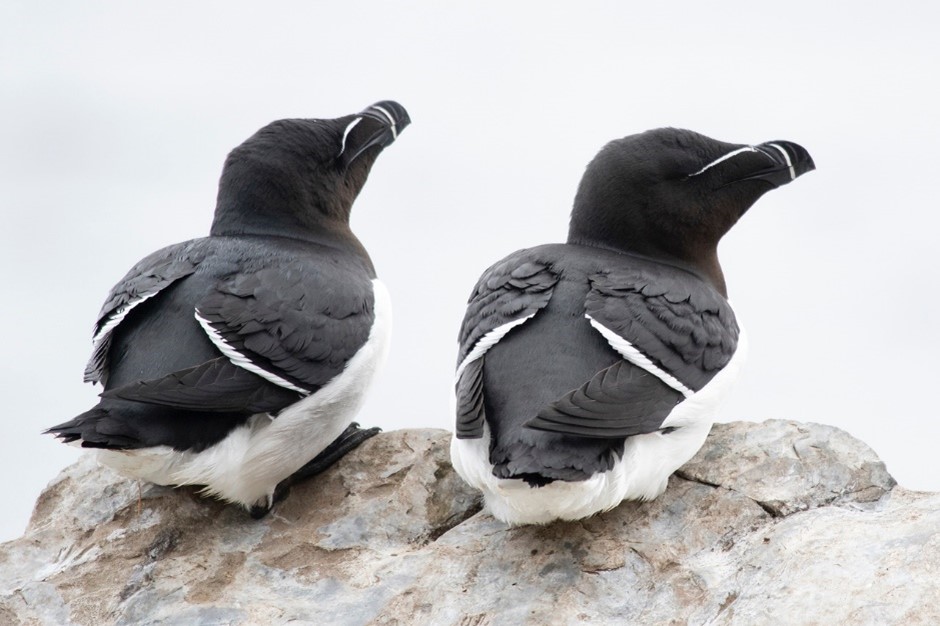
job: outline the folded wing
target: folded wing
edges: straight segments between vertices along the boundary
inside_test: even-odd
[[[244,268],[220,278],[193,308],[193,324],[199,324],[217,350],[218,357],[160,377],[134,382],[106,392],[104,396],[195,411],[224,412],[275,412],[318,390],[343,371],[347,362],[367,341],[374,319],[374,297],[372,283],[365,274],[344,271],[334,266],[325,266],[316,259],[298,258],[248,270]]]
[[[467,311],[460,330],[456,390],[457,401],[456,434],[458,438],[482,438],[485,416],[482,375],[485,353],[511,330],[531,318],[548,303],[559,277],[558,273],[546,262],[530,251],[520,251],[489,268],[479,280],[469,301]]]
[[[730,306],[722,296],[690,274],[667,266],[652,266],[628,270],[612,270],[589,277],[591,288],[585,300],[585,315],[592,325],[624,359],[599,372],[588,381],[544,409],[525,425],[535,429],[584,437],[619,438],[659,430],[675,406],[701,389],[729,362],[736,348],[739,330]]]

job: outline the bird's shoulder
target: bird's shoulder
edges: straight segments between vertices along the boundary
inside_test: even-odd
[[[283,237],[253,236],[213,236],[187,241],[165,247],[150,254],[133,266],[108,294],[98,319],[100,324],[116,309],[144,295],[156,293],[178,280],[197,274],[204,289],[226,284],[241,284],[259,275],[268,276],[279,273],[295,278],[294,283],[306,283],[314,286],[323,283],[339,283],[356,286],[369,282],[375,275],[371,262],[355,249],[348,249],[338,244],[305,241]]]
[[[164,247],[146,256],[134,265],[112,288],[107,295],[96,320],[95,335],[100,334],[103,327],[118,310],[144,297],[151,297],[175,281],[192,274],[211,252],[212,245],[208,237],[182,242]]]
[[[140,315],[158,313],[164,305],[199,312],[205,323],[210,324],[224,337],[243,347],[245,336],[254,336],[253,343],[260,343],[259,337],[274,337],[255,351],[281,362],[289,355],[316,362],[321,355],[342,361],[364,344],[372,321],[374,271],[368,258],[340,246],[275,237],[237,236],[214,236],[166,246],[142,259],[111,290],[95,324],[92,355],[86,368],[85,381],[101,382],[107,377],[109,352],[113,331],[127,319],[136,320]],[[160,293],[167,294],[153,307],[136,307]],[[281,336],[288,336],[283,354]],[[321,374],[309,377],[321,384]]]
[[[205,238],[178,243],[160,249],[146,256],[133,266],[110,290],[99,312],[94,325],[92,354],[86,366],[83,379],[87,382],[104,382],[108,377],[108,355],[114,330],[140,305],[178,281],[193,274],[211,252],[211,243]]]
[[[517,323],[530,317],[546,306],[551,298],[553,290],[561,274],[555,266],[554,246],[547,245],[517,251],[498,261],[485,270],[474,287],[468,300],[466,312],[458,336],[459,346],[458,363],[462,363],[477,343],[486,336],[509,324]]]
[[[292,242],[271,246],[269,242],[255,241],[239,271],[220,276],[213,286],[196,302],[196,316],[213,341],[267,371],[273,371],[300,388],[314,390],[333,378],[368,340],[376,315],[376,281],[370,265],[355,253],[323,246]]]
[[[673,375],[692,391],[700,389],[722,368],[730,361],[736,349],[740,331],[732,306],[710,283],[683,268],[642,258],[625,258],[620,262],[588,275],[590,287],[584,302],[585,315],[618,351],[636,350],[658,367]]]

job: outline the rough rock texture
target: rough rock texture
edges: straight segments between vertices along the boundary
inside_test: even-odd
[[[915,493],[897,487],[871,449],[843,432],[827,426],[777,421],[716,425],[703,450],[673,478],[665,495],[650,503],[629,503],[583,522],[511,529],[480,510],[480,500],[454,473],[448,461],[449,433],[433,430],[396,431],[373,438],[325,474],[299,487],[266,519],[255,522],[239,509],[197,497],[196,492],[138,485],[97,467],[89,456],[63,471],[41,495],[25,536],[0,546],[0,624],[457,624],[462,625],[616,623],[663,624],[938,624],[940,615],[940,494]]]

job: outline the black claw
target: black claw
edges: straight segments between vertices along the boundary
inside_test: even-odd
[[[270,511],[272,507],[258,505],[254,505],[249,510],[249,514],[252,519],[259,520],[266,516]]]
[[[257,505],[253,506],[249,509],[249,513],[252,518],[257,520],[263,518],[272,510],[274,505],[285,499],[289,495],[291,486],[290,477],[277,485],[274,492],[270,506],[264,505]]]

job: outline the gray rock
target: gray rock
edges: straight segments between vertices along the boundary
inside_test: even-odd
[[[835,503],[877,501],[895,486],[895,482],[873,450],[839,429],[815,424],[801,424],[779,420],[769,420],[762,423],[715,424],[709,437],[709,443],[677,473],[684,478],[737,491],[755,500],[774,516],[785,516],[795,512]]]
[[[300,486],[265,520],[253,521],[239,509],[201,498],[191,489],[171,490],[122,479],[86,457],[62,472],[41,495],[24,537],[0,546],[0,624],[456,624],[460,625],[618,623],[659,624],[929,624],[940,623],[940,494],[914,493],[898,487],[866,445],[829,426],[779,422],[717,424],[703,450],[673,477],[665,494],[651,503],[629,503],[584,521],[511,529],[480,510],[480,498],[460,481],[448,462],[448,432],[431,430],[397,431],[376,436],[324,474]]]

